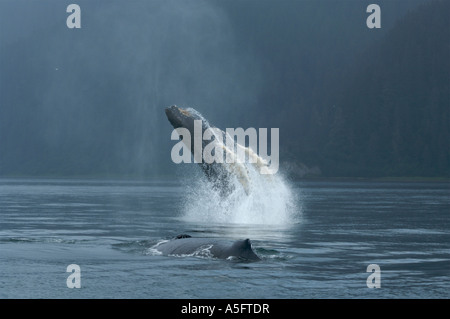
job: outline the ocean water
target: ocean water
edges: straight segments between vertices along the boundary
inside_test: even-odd
[[[216,212],[211,203],[216,198],[206,198],[202,191],[183,180],[133,181],[14,179],[0,179],[0,298],[240,298],[296,298],[450,298],[450,183],[346,182],[300,182],[288,184],[292,196],[288,214],[277,210],[277,205],[266,209],[269,204],[255,198],[239,208],[232,205]],[[152,247],[161,241],[183,233],[196,237],[218,237],[231,240],[250,238],[261,261],[250,262],[194,257],[162,256],[154,253]],[[66,271],[71,263],[80,266],[81,288],[67,288],[67,278],[72,274]],[[367,279],[372,273],[366,271],[369,264],[378,264],[380,288],[368,288]],[[259,219],[258,210],[265,216]]]

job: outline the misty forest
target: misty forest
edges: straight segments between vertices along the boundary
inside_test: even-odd
[[[218,128],[237,127],[280,128],[280,170],[293,178],[327,177],[419,177],[450,178],[450,1],[439,0],[377,1],[232,0],[144,1],[76,1],[81,9],[81,29],[69,29],[66,25],[68,1],[30,1],[0,0],[0,177],[42,176],[132,178],[170,177],[178,172],[170,157],[170,151],[175,142],[170,139],[172,128],[164,115],[164,108],[173,105],[196,108]],[[381,7],[381,29],[369,29],[366,24],[368,5],[374,2]]]

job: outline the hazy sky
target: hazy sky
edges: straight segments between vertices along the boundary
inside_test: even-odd
[[[256,1],[252,0],[214,1],[201,0],[175,1],[77,1],[81,8],[81,29],[68,29],[66,25],[68,1],[0,0],[0,174],[82,174],[154,174],[170,168],[171,128],[162,109],[173,104],[195,108],[220,127],[283,126],[290,115],[279,99],[309,105],[322,93],[314,91],[329,79],[329,74],[351,62],[352,57],[381,36],[406,11],[421,1],[399,1],[393,4],[383,0],[383,29],[369,33],[365,25],[367,1]],[[294,100],[293,92],[301,90],[303,101]]]

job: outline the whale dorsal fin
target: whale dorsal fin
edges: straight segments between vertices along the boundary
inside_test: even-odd
[[[235,242],[234,242],[233,246],[237,248],[238,247],[242,249],[243,248],[251,248],[251,244],[250,239],[247,239],[243,240],[239,240]]]
[[[229,251],[231,256],[234,256],[250,260],[260,260],[260,258],[255,253],[252,248],[252,245],[250,239],[247,239],[243,240],[239,240],[235,242],[234,242]]]

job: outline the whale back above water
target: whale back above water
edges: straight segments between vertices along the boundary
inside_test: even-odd
[[[255,261],[260,259],[253,250],[251,242],[249,239],[234,241],[236,242],[231,242],[215,238],[194,238],[187,235],[180,235],[173,239],[159,244],[154,248],[165,256],[185,256],[189,255],[196,256],[202,256],[222,259],[226,259],[232,257],[245,260]]]

